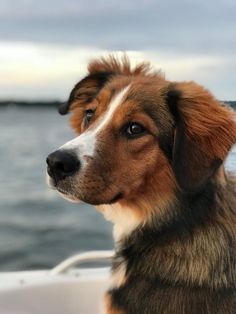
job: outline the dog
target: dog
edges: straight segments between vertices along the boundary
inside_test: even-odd
[[[95,205],[105,218],[114,224],[115,254],[112,265],[111,286],[105,297],[106,313],[113,314],[208,314],[236,314],[236,191],[234,178],[224,170],[224,161],[230,150],[236,141],[236,124],[235,113],[225,105],[216,100],[209,91],[194,82],[169,82],[160,71],[156,71],[146,62],[132,68],[126,55],[120,59],[112,55],[107,57],[94,60],[88,65],[88,74],[74,86],[67,102],[58,109],[61,114],[71,113],[71,126],[79,136],[65,144],[47,157],[49,184],[68,200],[76,202],[80,200]]]

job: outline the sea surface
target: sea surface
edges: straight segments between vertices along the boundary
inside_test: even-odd
[[[78,204],[72,204],[62,199],[53,191],[46,186],[46,170],[45,159],[48,154],[75,136],[68,126],[68,117],[63,117],[58,114],[55,108],[32,108],[13,106],[0,108],[0,271],[4,271],[51,268],[64,259],[76,253],[90,250],[113,249],[112,225],[105,221],[102,216],[91,206],[82,203]],[[236,148],[234,148],[227,162],[227,169],[236,170]]]

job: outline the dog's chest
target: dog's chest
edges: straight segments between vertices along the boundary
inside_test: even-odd
[[[102,212],[106,220],[113,222],[113,234],[115,242],[115,246],[118,248],[122,240],[134,231],[137,227],[141,225],[142,222],[140,217],[133,211],[130,208],[124,207],[118,204],[111,205],[106,205],[98,206],[98,210]],[[113,267],[110,280],[110,288],[119,288],[126,280],[126,262],[120,256],[115,262],[115,267]]]

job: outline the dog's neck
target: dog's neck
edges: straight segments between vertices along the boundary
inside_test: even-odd
[[[131,235],[133,231],[140,229],[144,226],[148,224],[150,228],[157,232],[168,226],[173,221],[178,221],[178,215],[181,220],[183,217],[182,208],[184,196],[183,197],[181,192],[179,195],[172,196],[172,201],[168,203],[164,201],[164,196],[161,202],[157,198],[155,206],[156,209],[150,209],[150,214],[152,211],[152,215],[144,217],[135,210],[128,206],[122,205],[118,202],[113,204],[105,204],[96,206],[98,210],[102,213],[105,219],[113,224],[113,236],[116,244],[120,242]],[[198,216],[202,214],[204,216],[203,219],[207,213],[205,208],[198,208],[196,215]],[[202,197],[201,194],[194,196],[194,194],[192,195],[193,203],[195,203],[194,198],[198,200]],[[190,210],[191,205],[187,206],[187,210]],[[209,197],[209,193],[212,194],[208,189],[208,199]],[[193,219],[194,224],[195,222],[197,217]],[[205,193],[203,189],[203,194]]]
[[[118,203],[114,203],[116,204],[101,205],[97,206],[98,210],[104,215],[105,219],[113,223],[114,225],[113,230],[113,234],[115,242],[117,243],[130,234],[137,228],[143,224],[143,222],[141,218],[128,207],[122,206]]]
[[[132,224],[133,230],[132,227],[125,229],[133,232],[127,233],[118,249],[116,256],[118,265],[123,258],[123,265],[128,265],[130,258],[135,264],[135,269],[139,269],[139,274],[150,278],[154,274],[160,280],[172,282],[174,283],[179,282],[185,285],[204,286],[213,288],[226,287],[236,287],[236,280],[232,266],[236,263],[234,252],[236,245],[235,236],[236,234],[235,229],[230,229],[229,222],[234,223],[234,210],[235,199],[234,184],[233,186],[227,178],[228,183],[225,185],[218,181],[216,185],[211,183],[203,190],[198,194],[186,197],[182,194],[173,206],[172,210],[181,213],[168,222],[161,224],[158,218],[141,225],[138,229],[138,222]],[[219,270],[217,265],[222,265],[223,269]],[[230,250],[228,242],[232,242]],[[126,272],[133,272],[132,268]],[[129,221],[128,214],[126,219]]]

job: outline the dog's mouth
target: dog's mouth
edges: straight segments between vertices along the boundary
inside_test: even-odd
[[[74,202],[78,202],[82,201],[89,204],[94,205],[109,204],[113,204],[119,201],[123,198],[124,198],[124,194],[123,192],[119,192],[115,193],[115,195],[110,198],[106,197],[104,200],[101,192],[101,196],[97,198],[99,199],[91,199],[86,197],[79,197],[70,191],[69,186],[67,188],[58,182],[57,182],[52,178],[49,176],[47,176],[47,183],[50,188],[57,191],[60,195],[60,196],[69,201]]]
[[[53,178],[47,175],[47,183],[50,188],[57,191],[60,195],[63,198],[69,201],[78,203],[79,201],[80,203],[80,199],[75,197],[69,193],[70,192],[64,189],[60,186],[59,185]]]
[[[106,200],[101,197],[102,198],[98,200],[83,198],[79,198],[76,196],[75,196],[66,190],[58,186],[54,188],[58,191],[58,192],[63,198],[72,202],[76,202],[77,203],[81,201],[91,205],[98,205],[109,204],[113,204],[119,201],[123,198],[123,193],[120,192],[118,193],[113,197],[109,200]]]
[[[121,200],[124,196],[122,192],[118,192],[115,196],[116,197],[113,197],[109,203],[110,204],[116,203],[116,202]]]
[[[47,174],[46,175],[46,181],[49,188],[54,190],[58,189],[56,187],[56,183],[54,179],[52,179],[52,177]]]
[[[58,192],[60,196],[66,200],[74,203],[78,203],[82,200],[72,194],[68,191],[64,189],[57,185],[53,188]]]
[[[63,189],[58,186],[57,188],[56,186],[56,190],[60,193],[65,194],[63,195],[69,196],[69,192]]]

